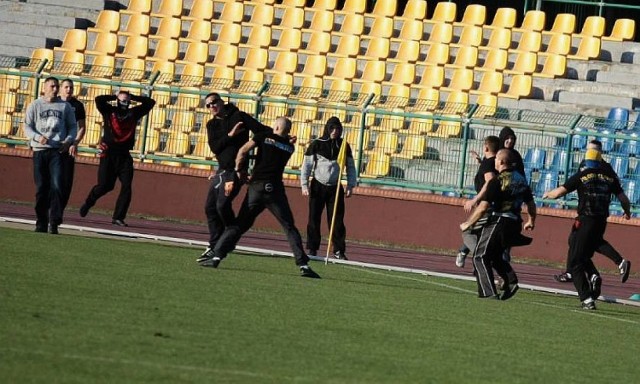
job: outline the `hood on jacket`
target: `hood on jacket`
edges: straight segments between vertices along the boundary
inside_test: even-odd
[[[218,115],[221,118],[225,118],[232,115],[238,111],[239,111],[238,107],[231,103],[226,103],[221,109]]]
[[[338,137],[339,139],[342,135],[343,129],[342,123],[341,123],[339,118],[335,116],[334,116],[330,118],[326,122],[323,133],[321,138],[324,139],[330,139],[330,135],[331,131],[334,127],[336,127],[341,131]]]
[[[516,136],[514,130],[509,127],[504,127],[500,132],[499,134],[500,148],[505,148],[505,142],[509,137],[513,137],[514,145],[515,147]]]

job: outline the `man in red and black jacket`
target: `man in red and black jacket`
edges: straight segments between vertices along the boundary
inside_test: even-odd
[[[100,145],[100,162],[98,172],[98,184],[93,187],[80,210],[80,216],[85,217],[88,213],[89,209],[94,206],[98,199],[115,188],[116,179],[120,180],[121,188],[112,217],[112,224],[120,226],[128,226],[124,221],[131,201],[133,173],[133,160],[129,152],[134,147],[135,141],[135,131],[139,120],[149,113],[155,104],[154,100],[149,97],[133,95],[126,91],[121,91],[116,95],[105,95],[97,96],[95,100],[98,111],[102,114],[104,123],[103,134]],[[139,106],[131,107],[131,101],[138,102]],[[114,107],[112,101],[116,102]]]

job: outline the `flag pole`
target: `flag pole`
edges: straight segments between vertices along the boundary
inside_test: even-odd
[[[336,193],[334,201],[334,205],[331,220],[327,249],[325,259],[325,265],[329,264],[328,263],[329,255],[331,248],[336,214],[341,186],[342,175],[346,162],[346,140],[343,139],[340,148],[337,160],[339,167],[339,174],[336,189]]]

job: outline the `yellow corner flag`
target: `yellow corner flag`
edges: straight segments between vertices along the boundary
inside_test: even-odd
[[[328,262],[329,254],[331,249],[333,232],[334,230],[334,224],[338,202],[341,190],[341,183],[343,170],[346,165],[346,159],[347,155],[346,151],[347,145],[347,141],[343,139],[340,148],[336,161],[339,167],[339,174],[337,182],[336,193],[334,201],[333,213],[332,215],[326,255],[325,260],[325,266]]]

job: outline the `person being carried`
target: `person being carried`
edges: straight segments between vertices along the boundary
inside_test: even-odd
[[[334,117],[328,119],[325,125],[323,135],[312,141],[305,153],[301,171],[301,182],[302,196],[309,196],[309,210],[307,230],[307,243],[308,255],[316,256],[321,242],[321,225],[322,213],[326,208],[328,225],[330,229],[332,225],[331,219],[335,216],[333,226],[332,241],[335,258],[346,260],[346,228],[344,224],[345,204],[344,197],[349,198],[356,183],[356,170],[351,148],[348,143],[344,142],[346,146],[346,163],[347,185],[345,191],[340,183],[339,177],[342,165],[338,163],[338,157],[343,140],[341,136],[344,128],[338,117]],[[308,177],[313,177],[310,182]],[[334,214],[334,205],[336,209]]]
[[[258,149],[255,163],[246,194],[236,220],[234,224],[227,227],[215,246],[213,258],[201,261],[200,266],[217,268],[222,260],[233,250],[243,234],[251,228],[259,214],[266,208],[272,213],[284,229],[290,246],[293,252],[296,264],[300,269],[301,276],[311,278],[321,278],[308,266],[309,258],[304,251],[301,236],[294,223],[294,218],[286,195],[282,176],[286,165],[295,149],[289,136],[291,128],[291,121],[284,117],[278,117],[272,133],[263,132],[256,135],[240,148],[236,160],[235,169],[239,176],[233,182],[245,179],[246,160],[250,151],[254,148]]]
[[[101,150],[98,172],[98,183],[92,188],[80,210],[80,216],[84,218],[96,203],[98,199],[114,189],[116,180],[120,180],[121,188],[112,217],[112,225],[127,227],[125,220],[132,196],[132,186],[134,171],[133,160],[129,152],[134,147],[136,127],[140,119],[147,115],[155,105],[155,101],[151,97],[134,95],[126,91],[120,91],[115,95],[100,95],[95,98],[96,106],[103,118],[104,123],[103,130],[103,135],[99,146]],[[135,107],[131,107],[131,101],[141,103]],[[110,103],[116,101],[115,106]]]

